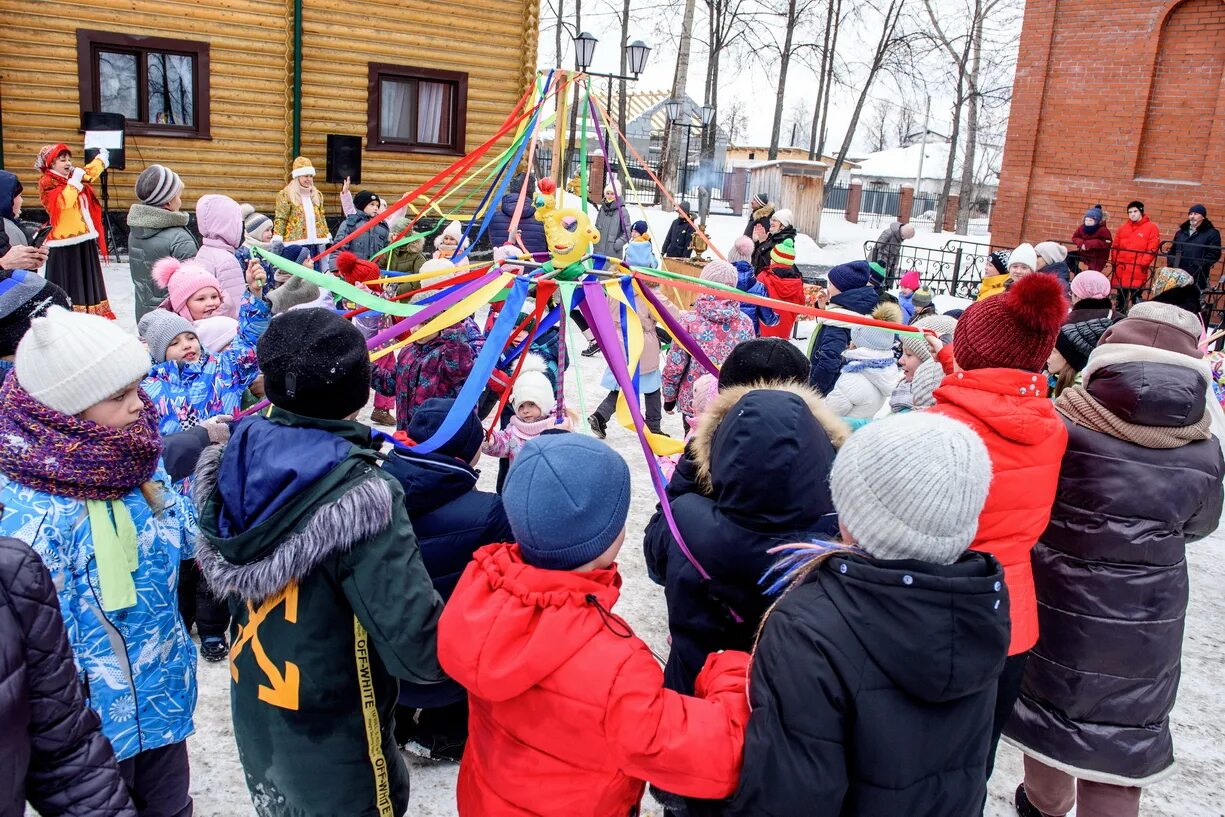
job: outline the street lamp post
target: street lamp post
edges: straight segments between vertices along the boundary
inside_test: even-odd
[[[612,99],[612,80],[637,81],[644,69],[652,47],[640,40],[636,40],[625,47],[630,75],[593,72],[587,70],[593,59],[598,39],[588,32],[583,32],[574,39],[577,70],[591,77],[599,77],[608,79],[607,102],[607,111],[611,117]],[[567,151],[567,155],[571,155],[574,150],[575,127],[572,120]],[[572,111],[572,117],[577,108],[578,91],[576,87],[575,105]]]
[[[689,177],[690,149],[691,131],[696,128],[700,130],[700,140],[704,141],[706,128],[714,118],[715,108],[704,104],[698,111],[701,124],[697,125],[690,122],[680,122],[680,116],[684,103],[680,100],[673,99],[665,103],[665,112],[672,125],[676,127],[682,127],[686,129],[686,144],[683,159],[682,181],[679,193],[682,197],[687,193]]]

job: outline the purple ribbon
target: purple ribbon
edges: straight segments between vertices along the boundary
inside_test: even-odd
[[[710,359],[700,346],[661,302],[649,286],[640,285],[638,289],[645,299],[651,303],[669,331],[677,342],[700,364],[716,378],[719,374],[719,369]]]
[[[483,276],[468,282],[423,308],[420,312],[405,318],[373,336],[367,343],[368,349],[374,350],[390,340],[397,338],[415,326],[435,317],[446,309],[488,284],[501,274],[500,270],[492,269]]]

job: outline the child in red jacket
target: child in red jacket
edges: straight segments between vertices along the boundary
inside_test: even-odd
[[[458,811],[466,817],[624,817],[635,814],[647,781],[686,796],[709,799],[725,798],[737,787],[748,708],[745,691],[748,655],[735,651],[710,656],[691,697],[663,689],[663,673],[647,645],[612,611],[622,582],[614,561],[623,541],[630,496],[630,476],[625,461],[605,444],[588,437],[559,432],[528,441],[512,466],[503,493],[504,506],[518,544],[489,545],[479,550],[464,573],[439,622],[438,656],[447,673],[469,691],[469,737],[458,780]]]
[[[1052,275],[1028,274],[1021,278],[1005,292],[970,305],[958,320],[953,339],[954,372],[946,376],[934,393],[936,404],[931,410],[968,424],[981,436],[991,458],[993,477],[971,549],[991,553],[1003,566],[1009,595],[1012,633],[1009,656],[999,681],[992,746],[986,773],[990,774],[999,737],[1017,699],[1028,653],[1038,639],[1038,616],[1030,553],[1049,522],[1068,434],[1050,399],[1044,369],[1068,309],[1062,282]]]

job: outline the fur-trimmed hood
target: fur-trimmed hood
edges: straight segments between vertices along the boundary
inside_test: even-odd
[[[277,593],[290,583],[301,579],[324,560],[384,531],[391,522],[395,497],[387,479],[382,476],[369,441],[369,430],[353,422],[307,420],[276,410],[271,418],[253,417],[241,422],[226,446],[212,446],[204,451],[194,477],[193,497],[199,512],[198,563],[208,582],[219,595],[233,594],[246,601],[259,602]]]
[[[170,211],[160,207],[154,207],[141,203],[135,203],[130,207],[127,219],[127,223],[130,229],[143,228],[152,233],[165,229],[175,227],[186,227],[189,221],[189,213],[181,211]]]
[[[828,499],[828,472],[836,449],[849,437],[850,428],[830,410],[816,391],[799,384],[765,382],[750,386],[730,388],[718,394],[701,417],[690,445],[700,488],[729,516],[768,517],[781,528],[800,529],[806,527],[804,516],[815,513],[818,517],[827,511]],[[808,426],[796,412],[806,410],[816,423]],[[771,486],[769,491],[761,491],[762,484]]]

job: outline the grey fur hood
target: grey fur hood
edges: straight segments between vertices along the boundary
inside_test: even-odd
[[[144,228],[155,231],[175,227],[186,227],[189,221],[189,214],[182,211],[171,211],[158,207],[154,207],[140,203],[135,203],[130,207],[127,219],[129,228]]]

